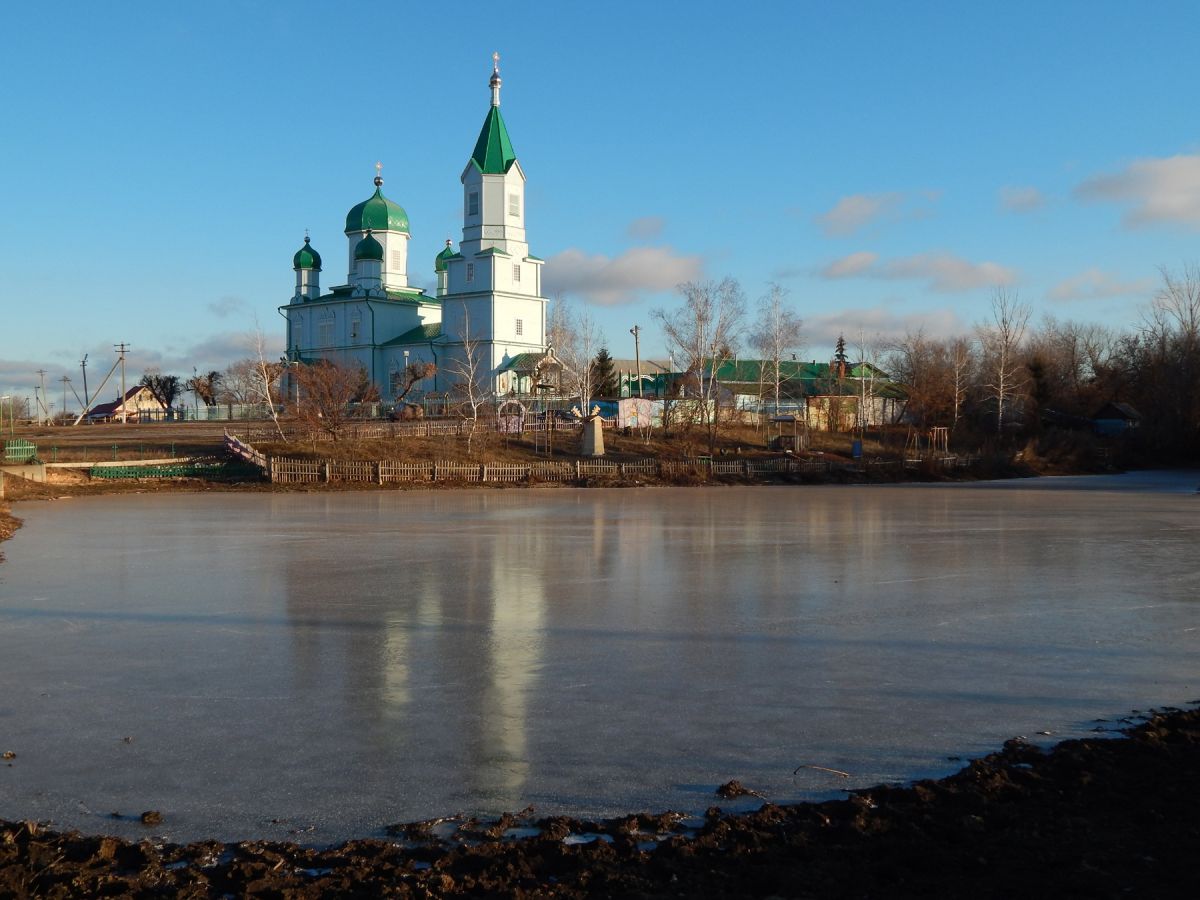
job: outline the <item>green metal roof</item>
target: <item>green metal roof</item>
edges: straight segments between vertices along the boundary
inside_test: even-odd
[[[366,236],[359,241],[355,248],[355,252],[354,257],[356,261],[361,260],[369,260],[382,261],[384,256],[383,246],[375,239],[369,229]]]
[[[545,352],[523,352],[511,358],[500,367],[499,372],[515,371],[522,372],[533,371],[537,363],[547,356]]]
[[[455,258],[459,255],[454,251],[449,240],[444,248],[435,258],[435,272],[446,271],[448,260]]]
[[[723,382],[756,382],[767,379],[773,379],[771,361],[748,359],[746,360],[726,360],[717,367],[717,379]],[[780,360],[780,379],[802,380],[807,379],[827,379],[834,375],[830,363],[805,362],[786,360]],[[850,366],[847,376],[852,378],[871,377],[881,380],[890,380],[888,374],[868,363],[857,363]]]
[[[861,389],[860,378],[875,378],[874,396],[902,399],[905,395],[903,387],[891,380],[887,373],[868,363],[859,363],[852,366],[845,379],[838,379],[831,363],[804,362],[781,360],[779,370],[781,395],[789,400],[803,397],[835,395],[857,396]],[[745,393],[756,393],[761,386],[774,385],[773,366],[769,360],[726,360],[717,367],[717,378],[720,383],[736,393],[738,387],[745,387]],[[667,377],[669,382],[684,377],[683,373],[672,373]]]
[[[425,294],[421,288],[405,289],[385,289],[385,296],[388,301],[399,302],[433,304],[440,304],[440,300],[430,295]],[[354,295],[355,287],[351,285],[342,285],[331,288],[329,292],[314,300],[305,300],[308,303],[343,302],[363,299]]]
[[[409,220],[404,209],[384,196],[381,187],[377,187],[375,193],[369,198],[353,207],[347,215],[345,230],[347,234],[371,229],[379,231],[390,231],[409,234]]]
[[[474,254],[475,257],[496,256],[501,256],[511,258],[512,255],[496,247],[490,247]]]
[[[381,346],[392,346],[409,344],[426,343],[441,336],[443,327],[439,324],[424,324],[416,327],[382,344]]]
[[[498,106],[492,106],[484,123],[471,158],[483,174],[506,174],[517,158]]]
[[[312,269],[317,271],[321,271],[321,258],[317,251],[310,246],[310,239],[307,235],[304,240],[304,246],[293,256],[293,269]]]

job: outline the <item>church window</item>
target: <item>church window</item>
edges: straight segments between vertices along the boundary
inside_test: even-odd
[[[471,192],[468,196],[468,209],[467,214],[470,216],[477,216],[479,213],[479,196],[478,192]]]
[[[517,193],[512,193],[508,195],[509,207],[508,211],[510,216],[516,217],[520,217],[520,195]]]
[[[356,317],[351,320],[350,327],[350,338],[351,342],[355,342],[359,339],[361,324],[361,318]]]
[[[520,283],[521,279],[521,267],[517,264],[513,264],[513,279],[514,283]]]
[[[474,264],[469,261],[466,265],[466,280],[469,284],[474,281]]]
[[[393,272],[399,272],[403,270],[404,266],[403,254],[401,250],[397,249],[393,249],[391,252],[391,268]]]
[[[334,340],[334,322],[333,318],[324,318],[318,322],[318,346],[323,347],[329,347],[333,346]]]
[[[515,334],[519,336],[523,335],[523,319],[515,319]]]

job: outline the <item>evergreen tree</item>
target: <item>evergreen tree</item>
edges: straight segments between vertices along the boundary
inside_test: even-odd
[[[844,337],[840,333],[836,344],[833,362],[834,375],[838,378],[844,378],[848,373],[849,369]]]
[[[592,372],[593,396],[601,398],[614,398],[618,396],[619,390],[618,378],[613,361],[606,347],[602,345],[591,364]]]

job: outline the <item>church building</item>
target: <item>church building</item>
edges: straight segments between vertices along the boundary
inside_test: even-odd
[[[382,194],[383,180],[377,166],[374,194],[348,211],[344,230],[348,244],[347,282],[321,292],[322,259],[307,237],[293,260],[295,291],[291,302],[279,308],[287,320],[287,359],[300,364],[322,359],[365,369],[383,400],[391,400],[402,387],[406,364],[420,361],[436,365],[436,373],[416,386],[423,392],[451,392],[471,379],[484,394],[528,394],[536,391],[538,364],[546,357],[547,300],[541,294],[542,259],[531,254],[526,238],[525,175],[517,158],[500,110],[499,58],[496,53],[490,82],[491,104],[473,150],[460,177],[463,188],[463,233],[457,251],[450,240],[430,261],[437,278],[434,297],[408,283],[410,224],[405,209]]]

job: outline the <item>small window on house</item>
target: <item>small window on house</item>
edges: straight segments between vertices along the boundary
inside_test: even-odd
[[[473,282],[474,278],[474,264],[469,261],[466,265],[466,280],[468,283]]]
[[[510,216],[519,217],[521,212],[520,207],[520,195],[516,193],[508,194],[508,200],[509,204],[508,211]]]
[[[515,334],[519,336],[523,335],[523,319],[515,319]]]
[[[479,196],[478,192],[471,192],[468,196],[468,216],[475,216],[479,214]]]
[[[521,267],[517,264],[513,264],[513,279],[514,283],[520,283],[521,279]]]

